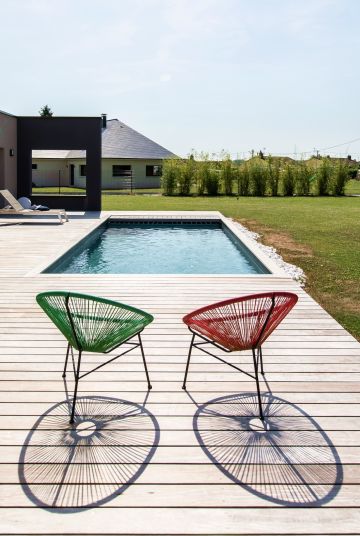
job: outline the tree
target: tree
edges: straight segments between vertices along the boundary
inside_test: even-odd
[[[39,112],[39,115],[42,117],[52,117],[53,115],[53,113],[50,107],[47,104],[41,108]]]

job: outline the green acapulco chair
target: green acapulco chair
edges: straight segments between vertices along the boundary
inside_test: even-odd
[[[154,320],[153,316],[143,311],[121,303],[89,295],[60,291],[40,293],[36,296],[36,301],[57,327],[67,340],[68,344],[63,374],[65,378],[70,351],[72,359],[75,383],[70,423],[74,422],[77,393],[79,380],[118,358],[140,346],[149,391],[152,387],[150,381],[140,334],[146,326]],[[127,350],[87,372],[80,375],[81,360],[83,352],[93,352],[106,354],[124,344],[131,345]],[[77,363],[75,362],[73,349],[77,350],[78,354]],[[135,335],[139,341],[129,342]]]

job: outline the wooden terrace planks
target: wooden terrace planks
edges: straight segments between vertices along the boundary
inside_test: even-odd
[[[81,238],[108,215],[103,213],[100,219],[95,215],[75,216],[65,225],[28,222],[0,225],[0,461],[0,534],[123,534],[309,534],[360,534],[360,345],[306,293],[286,276],[180,276],[39,274],[40,269]],[[69,429],[66,412],[66,396],[61,375],[66,343],[35,302],[38,291],[64,289],[107,296],[144,309],[155,315],[155,321],[145,330],[143,338],[153,389],[148,395],[140,356],[136,351],[79,382],[83,410],[99,427],[98,435],[81,439]],[[289,290],[299,294],[299,303],[263,348],[267,384],[261,383],[268,414],[268,432],[258,429],[254,381],[195,351],[188,378],[188,394],[181,387],[190,336],[181,319],[185,312],[220,299],[267,290]],[[240,357],[232,354],[228,359],[251,370],[251,355],[247,352]],[[102,356],[86,355],[84,370],[102,362]],[[70,377],[67,386],[71,390],[73,383]]]

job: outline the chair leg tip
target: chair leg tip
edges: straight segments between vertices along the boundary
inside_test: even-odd
[[[182,385],[182,389],[185,390],[186,390],[186,386],[184,385]]]
[[[149,391],[150,390],[152,389],[152,385],[149,384],[148,387]]]

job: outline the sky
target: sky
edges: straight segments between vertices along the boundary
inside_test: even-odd
[[[16,115],[37,115],[43,104],[49,104],[55,116],[108,114],[108,118],[117,118],[177,154],[184,156],[195,150],[216,153],[227,151],[233,158],[250,156],[251,150],[274,154],[309,155],[315,148],[324,154],[352,154],[360,158],[360,53],[360,0],[0,0],[0,48],[1,52],[0,109]]]

